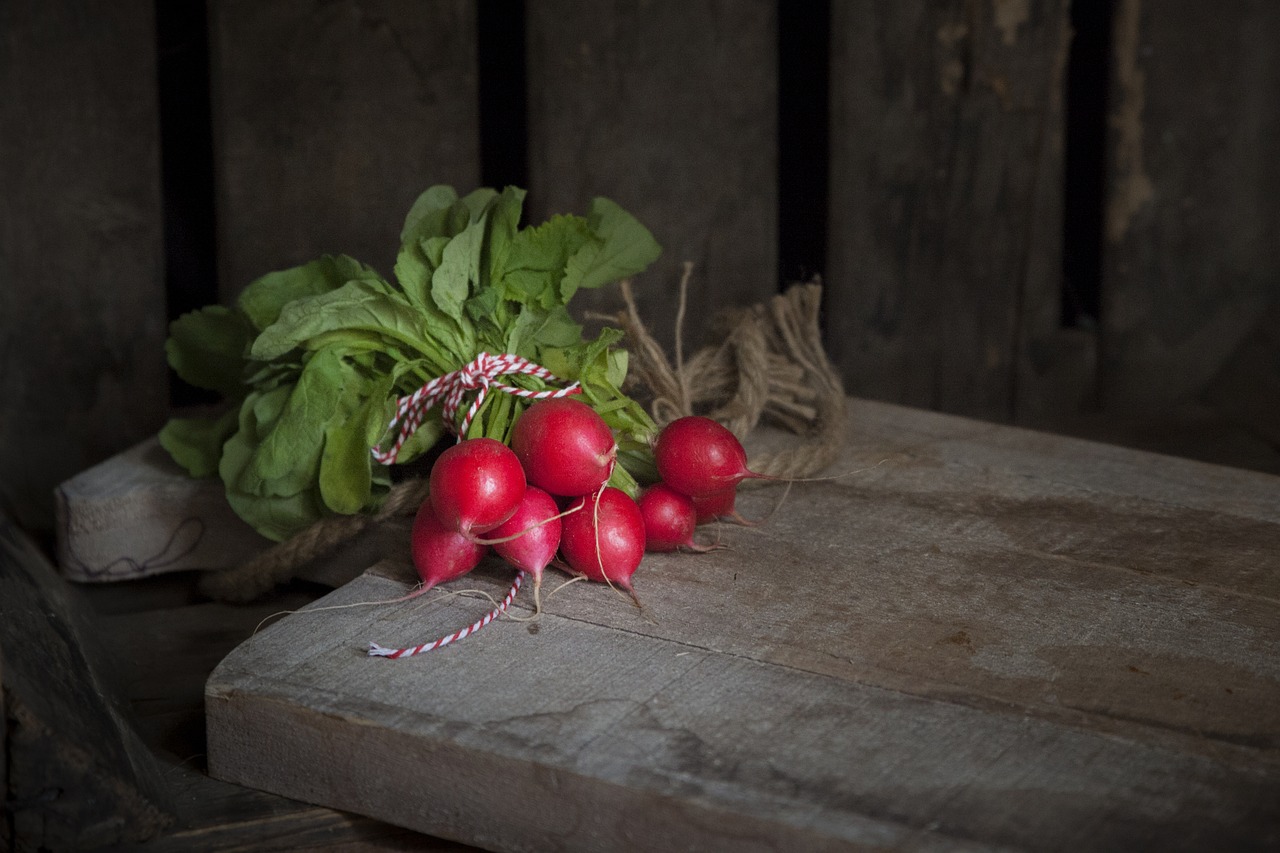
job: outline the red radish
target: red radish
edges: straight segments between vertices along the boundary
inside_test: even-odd
[[[541,400],[528,407],[512,428],[511,446],[524,467],[529,483],[557,496],[575,497],[593,493],[607,481],[612,472],[617,452],[617,446],[612,432],[602,417],[586,403],[566,397]]]
[[[411,598],[424,592],[439,584],[453,580],[471,571],[480,561],[488,550],[486,546],[473,542],[457,531],[447,528],[437,517],[429,501],[425,501],[416,514],[411,532],[411,552],[414,565],[423,583],[422,587],[405,598]]]
[[[430,477],[430,503],[443,526],[470,538],[500,525],[514,513],[526,489],[525,475],[518,459],[510,449],[500,441],[488,438],[476,438],[462,441],[443,452],[433,465]]]
[[[658,483],[645,490],[637,503],[641,512],[645,528],[646,550],[657,552],[669,552],[684,549],[700,552],[715,550],[717,546],[698,545],[692,539],[697,520],[694,500],[663,483]]]
[[[529,486],[514,514],[503,524],[489,532],[487,538],[497,540],[492,547],[508,563],[519,570],[533,574],[536,609],[540,610],[540,587],[544,570],[555,556],[560,544],[562,526],[557,503],[547,492],[535,486]]]
[[[628,591],[632,590],[631,579],[643,556],[645,545],[644,521],[638,506],[624,491],[611,487],[605,487],[593,495],[580,497],[569,506],[573,511],[562,518],[561,553],[570,569],[594,581],[612,583]]]
[[[738,513],[735,507],[736,497],[736,486],[720,492],[713,493],[692,499],[696,511],[697,523],[701,524],[718,520],[726,520],[744,526],[757,526],[759,522],[748,520]]]
[[[712,419],[700,416],[686,416],[673,421],[662,430],[654,445],[655,460],[661,480],[681,493],[697,498],[726,490],[749,478],[772,479],[748,470],[745,450],[731,431]]]

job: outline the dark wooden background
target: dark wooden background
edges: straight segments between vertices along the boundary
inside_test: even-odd
[[[591,195],[609,195],[647,222],[667,251],[638,284],[644,313],[669,336],[681,262],[696,262],[692,307],[702,319],[721,306],[759,301],[791,280],[820,274],[826,283],[828,348],[854,394],[1280,472],[1280,4],[1258,0],[1075,3],[1064,0],[834,0],[818,3],[717,0],[467,2],[463,0],[115,0],[0,0],[0,510],[37,534],[51,528],[55,484],[155,432],[172,407],[195,399],[170,379],[162,354],[167,322],[182,311],[232,297],[255,276],[329,252],[349,252],[389,273],[403,212],[432,183],[526,185],[531,217],[584,209]]]

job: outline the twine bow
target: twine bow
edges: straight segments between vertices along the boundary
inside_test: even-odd
[[[563,388],[533,391],[495,381],[502,375],[523,374],[558,383],[562,381],[545,368],[520,356],[512,354],[493,355],[483,351],[473,360],[459,370],[434,378],[413,393],[398,400],[396,412],[388,427],[389,432],[398,430],[393,446],[385,451],[376,445],[372,450],[373,458],[382,465],[394,464],[404,443],[419,429],[426,414],[437,402],[441,403],[442,417],[449,430],[464,439],[473,420],[491,388],[521,397],[535,399],[557,398],[580,393],[579,383],[575,382]],[[470,391],[477,392],[460,425],[454,425],[465,394]]]

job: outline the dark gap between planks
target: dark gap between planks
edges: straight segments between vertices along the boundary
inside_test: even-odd
[[[1068,60],[1064,152],[1064,194],[1061,325],[1065,328],[1097,329],[1100,320],[1105,196],[1107,112],[1113,8],[1113,0],[1088,0],[1071,4],[1070,15],[1073,34]]]
[[[482,185],[500,189],[509,185],[528,188],[528,142],[525,21],[523,0],[483,0],[477,4],[477,50],[479,70],[479,127]]]
[[[782,290],[791,282],[807,281],[825,271],[828,190],[829,60],[830,2],[777,3],[778,65],[778,275]]]
[[[216,260],[215,215],[207,11],[205,0],[176,3],[157,0],[155,7],[162,194],[163,198],[164,273],[168,320],[218,301]],[[191,386],[170,372],[170,402],[177,407],[214,401],[216,394]]]

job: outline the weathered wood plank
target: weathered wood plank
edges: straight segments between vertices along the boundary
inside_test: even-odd
[[[58,566],[67,578],[85,583],[133,580],[158,574],[194,570],[217,570],[238,567],[272,544],[233,512],[226,500],[222,481],[216,477],[197,479],[189,477],[152,437],[60,484],[57,490],[58,524],[55,541]],[[332,587],[353,579],[366,564],[402,544],[404,524],[392,523],[370,530],[301,567],[296,575]]]
[[[882,404],[854,402],[842,478],[796,486],[764,527],[721,531],[730,549],[697,556],[648,556],[635,580],[645,614],[605,587],[575,585],[551,597],[536,623],[500,622],[446,650],[404,662],[366,658],[363,645],[419,643],[469,623],[481,605],[458,602],[320,611],[287,617],[228,655],[206,686],[211,771],[214,775],[495,849],[791,846],[843,850],[859,845],[1045,849],[1258,847],[1280,838],[1280,479]],[[324,599],[321,606],[390,598],[409,578],[369,574]],[[492,564],[462,584],[500,594],[509,574]],[[742,495],[743,512],[763,516],[780,493],[761,488]],[[395,795],[408,785],[423,792],[412,804]]]
[[[53,528],[55,484],[156,431],[167,410],[162,236],[153,3],[135,0],[112,4],[15,0],[0,5],[0,32],[5,33],[0,59],[0,264],[0,397],[5,401],[0,422],[0,508],[27,529],[47,532]]]
[[[323,253],[348,253],[390,275],[404,216],[418,193],[433,184],[447,183],[466,193],[479,182],[478,108],[474,6],[462,0],[419,3],[408,0],[356,0],[319,4],[305,0],[267,3],[239,0],[211,0],[211,64],[217,180],[220,291],[228,299],[250,282],[268,271],[308,261]]]
[[[60,484],[57,491],[58,521],[56,547],[58,564],[68,578],[79,581],[109,581],[138,578],[169,571],[228,568],[238,565],[271,544],[235,515],[226,501],[223,484],[216,478],[195,479],[187,476],[153,437]]]
[[[283,589],[249,605],[234,606],[198,600],[191,572],[119,584],[82,587],[98,617],[89,635],[113,666],[114,680],[131,703],[140,735],[163,768],[165,788],[174,807],[173,823],[160,834],[136,845],[112,844],[110,850],[171,851],[263,850],[456,851],[471,849],[358,816],[309,805],[212,779],[204,771],[205,745],[203,688],[207,676],[221,658],[263,624],[314,599],[314,595],[300,588]]]
[[[126,707],[98,656],[81,604],[32,542],[8,519],[0,514],[0,653],[3,657],[3,696],[6,785],[5,847],[16,851],[69,850],[150,838],[172,819],[171,804],[157,763],[132,729]]]
[[[1068,42],[1067,3],[913,2],[901,3],[841,2],[832,6],[831,154],[827,289],[828,346],[852,394],[999,420],[1039,420],[1076,407],[1091,388],[1091,341],[1059,330],[1063,87]]]
[[[624,206],[651,229],[665,251],[637,289],[640,311],[668,347],[673,339],[676,294],[684,261],[696,264],[689,302],[688,343],[698,344],[718,309],[759,302],[777,292],[776,131],[777,94],[776,17],[772,4],[742,0],[633,4],[602,4],[578,0],[536,0],[527,4],[530,174],[530,219],[538,222],[555,213],[584,211],[593,196],[604,195]],[[574,298],[580,310],[617,306],[616,294],[582,293]]]
[[[1280,263],[1275,224],[1280,216],[1280,166],[1273,154],[1280,142],[1280,66],[1273,46],[1280,35],[1280,8],[1273,3],[1239,0],[1211,6],[1192,2],[1158,3],[1125,0],[1116,4],[1103,289],[1103,405],[1110,411],[1139,411],[1188,400],[1203,391],[1263,315],[1274,294]]]

